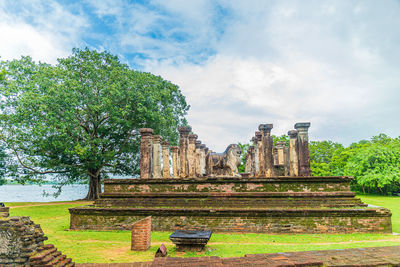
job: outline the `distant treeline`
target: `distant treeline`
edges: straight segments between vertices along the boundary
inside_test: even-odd
[[[384,195],[400,193],[400,137],[392,138],[384,134],[380,134],[371,138],[370,140],[362,140],[347,147],[345,147],[341,144],[330,141],[311,141],[309,145],[312,175],[315,176],[353,176],[352,189],[359,192],[380,194]]]

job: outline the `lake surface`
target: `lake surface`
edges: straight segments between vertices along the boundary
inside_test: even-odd
[[[63,201],[68,201],[80,199],[86,197],[88,190],[88,185],[75,184],[77,185],[67,185],[63,187],[60,195],[56,198],[51,194],[57,191],[56,189],[52,188],[52,185],[41,185],[43,186],[35,185],[4,185],[0,186],[0,202],[40,202]],[[43,192],[49,193],[49,196],[44,196]]]

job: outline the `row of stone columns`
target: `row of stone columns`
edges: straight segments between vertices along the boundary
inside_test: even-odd
[[[170,178],[169,149],[169,141],[162,141],[161,135],[153,135],[154,131],[150,128],[142,128],[138,130],[141,135],[140,156],[140,177],[144,179],[153,178]]]
[[[153,135],[153,130],[149,128],[142,128],[138,130],[141,135],[140,158],[140,168],[141,172],[140,176],[142,179],[155,178],[171,178],[169,156],[170,158],[170,149],[172,154],[172,177],[177,178],[202,177],[206,175],[206,159],[209,149],[199,140],[197,140],[198,136],[194,134],[190,134],[191,130],[192,130],[190,126],[185,126],[177,128],[180,135],[179,142],[179,146],[170,146],[168,141],[162,141],[161,135]]]
[[[289,146],[287,147],[285,141],[277,142],[275,148],[273,145],[273,140],[271,134],[273,126],[272,124],[263,124],[259,125],[259,131],[255,132],[255,136],[250,140],[254,143],[249,148],[245,158],[245,171],[254,177],[271,177],[275,175],[282,176],[311,176],[310,163],[308,144],[308,128],[310,127],[310,123],[296,123],[294,127],[296,129],[288,131],[289,141]]]
[[[195,134],[189,134],[192,130],[190,126],[184,126],[178,128],[180,136],[179,143],[179,148],[177,152],[180,160],[176,167],[177,173],[176,177],[174,173],[174,177],[187,178],[202,177],[206,175],[206,160],[208,149],[200,140],[197,140],[198,136]]]
[[[199,140],[197,134],[190,134],[192,130],[190,126],[185,126],[177,128],[180,135],[179,142],[179,146],[173,146],[169,147],[168,141],[162,141],[161,135],[153,135],[153,130],[149,128],[144,128],[138,129],[141,135],[140,160],[141,178],[171,178],[169,158],[170,154],[169,149],[172,153],[172,176],[175,178],[187,178],[202,177],[207,175],[207,157],[211,151]],[[294,127],[296,129],[288,131],[289,141],[288,147],[285,142],[277,142],[275,148],[273,145],[273,139],[271,135],[273,124],[260,124],[252,140],[253,144],[249,148],[245,158],[245,171],[254,177],[291,176],[311,176],[308,142],[308,129],[311,123],[296,123]]]

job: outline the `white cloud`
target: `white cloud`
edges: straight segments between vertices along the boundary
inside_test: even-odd
[[[274,122],[273,134],[285,134],[296,121],[311,121],[311,139],[328,139],[348,143],[383,132],[393,136],[400,136],[400,124],[396,123],[400,109],[397,102],[400,97],[400,51],[398,47],[400,40],[400,6],[398,2],[388,0],[381,3],[374,1],[272,1],[254,0],[188,1],[176,0],[170,1],[154,0],[145,4],[126,1],[84,1],[96,18],[87,18],[88,14],[79,4],[60,4],[56,1],[37,1],[27,2],[24,8],[12,1],[0,2],[0,29],[2,33],[0,47],[2,58],[13,58],[23,54],[30,54],[35,58],[54,63],[56,58],[70,53],[72,47],[82,43],[86,36],[98,41],[96,45],[119,55],[126,61],[163,77],[179,85],[191,106],[188,118],[189,122],[202,141],[212,149],[222,151],[229,143],[249,141],[259,123]],[[103,23],[107,30],[88,31],[92,23]]]
[[[55,1],[35,1],[27,2],[23,5],[10,1],[6,1],[0,3],[0,31],[2,40],[0,43],[0,55],[2,59],[10,59],[19,58],[23,55],[30,55],[34,60],[55,63],[57,58],[67,56],[71,51],[72,47],[76,46],[81,42],[80,37],[81,32],[87,27],[87,21],[83,16],[73,14]]]
[[[391,7],[390,15],[375,6],[374,2],[363,2],[357,5],[341,2],[306,2],[281,1],[266,5],[264,1],[243,4],[239,1],[234,3],[229,7],[235,15],[235,22],[228,27],[216,47],[216,55],[199,65],[188,63],[176,65],[167,61],[147,62],[146,69],[156,73],[178,84],[192,106],[188,118],[196,133],[213,149],[221,151],[230,143],[237,141],[246,142],[253,134],[259,123],[273,122],[275,127],[273,133],[278,135],[286,133],[296,121],[311,121],[310,135],[312,139],[328,139],[348,143],[383,132],[396,136],[400,136],[400,126],[394,122],[400,109],[393,99],[399,99],[400,74],[397,66],[392,64],[392,59],[400,57],[400,52],[395,50],[397,43],[393,41],[400,37],[397,30],[400,26],[400,19],[393,15],[400,10],[398,3],[388,1],[386,8]],[[382,43],[378,40],[391,41]]]

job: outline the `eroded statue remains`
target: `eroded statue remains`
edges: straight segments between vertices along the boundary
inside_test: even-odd
[[[238,168],[241,163],[241,148],[236,144],[230,144],[223,153],[218,153],[210,152],[208,159],[208,172],[210,177],[242,177],[239,173]]]

